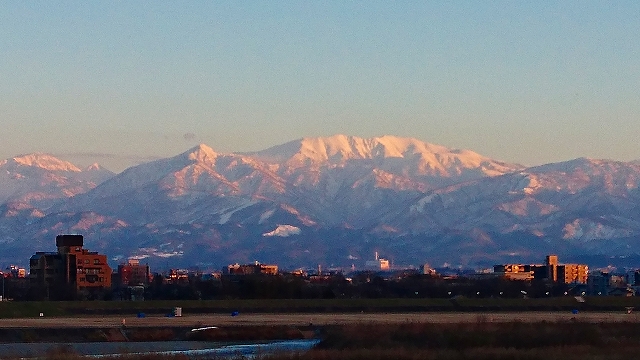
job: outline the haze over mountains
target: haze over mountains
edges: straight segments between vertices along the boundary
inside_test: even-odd
[[[340,135],[324,138],[303,138],[254,153],[218,153],[204,143],[178,155],[132,167],[116,175],[95,165],[85,170],[46,154],[31,154],[0,161],[0,264],[25,263],[34,251],[53,251],[55,235],[62,233],[83,233],[87,248],[106,253],[115,263],[132,255],[157,266],[187,266],[216,267],[235,262],[275,262],[287,268],[317,264],[360,267],[376,251],[398,264],[439,264],[485,265],[505,261],[540,261],[549,251],[564,256],[632,256],[640,253],[640,163],[579,159],[529,168],[497,161],[467,150],[455,150],[409,138],[386,136],[369,139]]]

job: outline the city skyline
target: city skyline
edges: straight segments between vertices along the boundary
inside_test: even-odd
[[[116,172],[132,165],[180,153],[201,142],[220,152],[244,152],[261,150],[299,138],[344,134],[367,138],[385,135],[409,137],[452,148],[468,149],[494,159],[531,166],[583,157],[628,161],[640,159],[634,136],[640,132],[640,97],[636,90],[640,84],[640,38],[639,3],[627,1],[612,3],[561,3],[546,1],[533,3],[485,2],[424,3],[349,2],[302,3],[283,1],[261,4],[225,1],[212,3],[195,1],[184,3],[94,3],[70,2],[63,5],[40,2],[0,4],[0,51],[5,63],[0,69],[0,110],[3,135],[0,145],[0,160],[31,152],[46,152],[81,165],[97,162]]]

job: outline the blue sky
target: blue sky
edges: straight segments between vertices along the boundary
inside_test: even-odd
[[[366,137],[388,134],[411,137],[454,148],[467,148],[496,159],[532,165],[585,157],[625,160],[640,159],[637,137],[640,132],[640,3],[633,1],[600,2],[432,1],[310,1],[60,2],[37,1],[0,3],[0,130],[0,159],[31,152],[49,152],[84,166],[96,161],[115,171],[150,159],[175,155],[201,142],[223,152],[257,150],[306,136],[329,136],[338,133]]]

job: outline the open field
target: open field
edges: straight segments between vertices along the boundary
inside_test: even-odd
[[[20,318],[0,319],[0,328],[100,328],[121,327],[123,318],[127,327],[192,327],[217,326],[240,326],[245,325],[258,326],[281,325],[291,326],[322,325],[345,325],[367,323],[435,323],[439,324],[452,323],[468,323],[487,322],[502,323],[518,321],[523,322],[556,322],[577,321],[593,323],[604,323],[627,322],[640,323],[640,313],[627,313],[621,312],[583,312],[576,314],[569,312],[521,312],[487,313],[478,312],[468,313],[331,313],[305,314],[260,314],[252,313],[233,316],[226,314],[190,314],[180,317],[149,316],[142,318],[131,316],[93,316]]]
[[[634,307],[640,310],[640,297],[586,297],[584,303],[579,303],[571,296],[542,298],[466,298],[462,297],[448,298],[390,298],[368,299],[237,299],[215,300],[172,300],[122,301],[70,301],[62,302],[50,301],[0,302],[0,318],[25,318],[36,317],[42,312],[48,317],[109,316],[131,316],[141,312],[149,315],[162,316],[175,307],[181,307],[185,314],[229,314],[233,311],[239,311],[243,314],[254,313],[272,314],[343,313],[425,313],[444,312],[461,313],[516,312],[520,313],[533,312],[551,312],[568,313],[575,309],[590,312],[624,312],[626,307]]]

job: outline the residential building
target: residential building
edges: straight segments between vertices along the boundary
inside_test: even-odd
[[[129,259],[127,263],[118,265],[118,280],[120,286],[131,286],[148,285],[151,280],[150,268],[148,264],[141,265],[138,259]]]
[[[547,255],[544,264],[533,264],[529,265],[521,264],[506,264],[494,266],[494,272],[500,274],[504,277],[511,280],[540,280],[544,279],[554,283],[575,284],[586,284],[588,277],[588,266],[581,264],[559,264],[557,255]]]
[[[21,268],[15,265],[9,265],[11,266],[7,267],[5,272],[11,277],[14,278],[25,278],[26,276],[26,270],[25,268]]]
[[[581,264],[562,264],[557,266],[557,277],[558,281],[567,284],[571,284],[575,283],[582,284],[586,284],[588,277],[588,266]]]
[[[83,248],[83,235],[57,235],[56,240],[57,252],[37,252],[30,258],[30,282],[35,287],[42,288],[45,299],[66,299],[76,297],[79,292],[109,289],[111,285],[111,268],[108,266],[106,256]]]
[[[278,272],[278,265],[270,265],[262,264],[256,261],[254,264],[246,264],[242,265],[237,263],[232,265],[228,265],[227,267],[223,269],[223,273],[229,275],[244,275],[259,274],[276,275]]]
[[[534,273],[531,269],[531,265],[515,264],[507,264],[503,265],[494,265],[494,273],[500,273],[505,278],[511,280],[524,280],[526,281],[534,279]]]
[[[558,259],[557,255],[547,255],[545,259],[545,263],[547,270],[546,279],[548,279],[553,282],[558,282],[557,265],[558,267]]]

